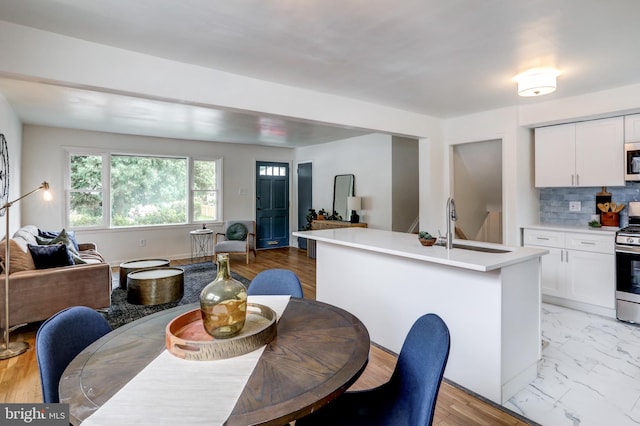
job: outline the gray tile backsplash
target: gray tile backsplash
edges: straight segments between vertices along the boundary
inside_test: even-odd
[[[582,188],[574,187],[568,188],[539,188],[540,204],[540,223],[552,225],[586,225],[591,219],[591,215],[596,214],[595,198],[597,193],[601,191],[602,187],[586,187]],[[612,194],[612,201],[616,203],[622,203],[626,205],[625,209],[620,212],[620,227],[628,225],[628,203],[631,201],[640,201],[640,182],[627,182],[626,186],[607,188],[607,191]],[[569,211],[569,201],[581,201],[581,212],[573,212]]]

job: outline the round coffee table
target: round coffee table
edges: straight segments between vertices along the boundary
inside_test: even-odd
[[[150,268],[167,267],[170,265],[170,261],[167,259],[140,259],[138,260],[133,260],[121,263],[119,266],[119,287],[124,290],[128,289],[127,288],[127,275],[132,272],[142,269]]]
[[[184,273],[183,269],[175,267],[164,267],[162,268],[156,268],[139,270],[129,273],[127,277],[127,302],[140,305],[154,305],[172,302],[181,299],[184,293]]]

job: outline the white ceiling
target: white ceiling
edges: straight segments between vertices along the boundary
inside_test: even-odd
[[[640,57],[638,53],[640,4],[639,0],[533,0],[521,1],[489,0],[333,0],[311,1],[289,0],[250,0],[236,1],[182,0],[0,0],[0,19],[85,40],[260,79],[348,97],[436,117],[447,118],[490,109],[578,95],[640,82]],[[363,133],[359,130],[343,129],[261,116],[136,99],[66,87],[43,86],[38,83],[0,79],[0,90],[25,122],[141,134],[151,118],[170,117],[165,135],[206,140],[214,127],[220,141],[276,144],[317,143]],[[513,76],[532,67],[556,67],[560,72],[557,91],[542,98],[518,98]],[[95,107],[81,115],[72,105],[77,98],[95,99]]]

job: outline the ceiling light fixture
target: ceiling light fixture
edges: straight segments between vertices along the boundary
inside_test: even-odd
[[[539,96],[554,92],[556,89],[556,79],[558,72],[552,69],[532,69],[517,76],[515,79],[518,83],[518,95],[525,97]]]

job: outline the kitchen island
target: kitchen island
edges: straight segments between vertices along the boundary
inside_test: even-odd
[[[540,357],[540,258],[547,250],[454,240],[455,244],[464,244],[475,249],[447,248],[441,246],[423,247],[414,234],[360,228],[294,232],[293,235],[315,240],[317,245],[316,272],[316,299],[343,308],[357,316],[368,328],[372,341],[394,352],[399,352],[410,327],[420,315],[431,312],[438,314],[448,325],[451,336],[451,350],[444,377],[499,404],[503,403],[535,378]]]

